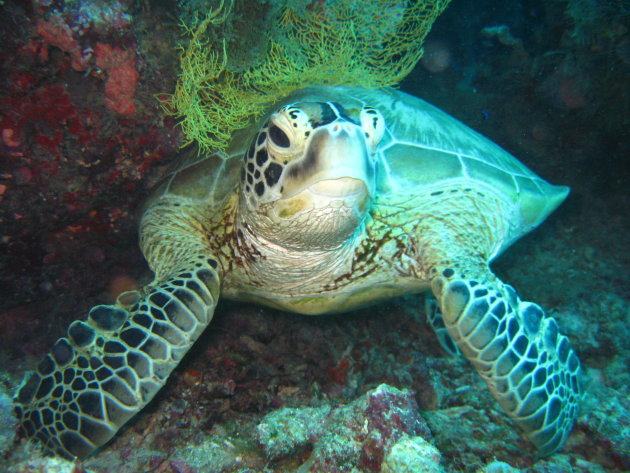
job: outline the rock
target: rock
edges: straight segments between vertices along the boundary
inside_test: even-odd
[[[268,414],[256,428],[257,439],[269,459],[274,460],[312,449],[311,455],[300,467],[300,472],[327,473],[347,472],[356,469],[368,473],[381,471],[385,457],[393,452],[394,446],[399,445],[390,460],[390,472],[416,471],[405,466],[405,455],[409,455],[409,465],[439,465],[440,453],[424,439],[432,437],[429,429],[421,416],[413,395],[410,391],[402,391],[388,385],[382,384],[349,404],[333,408],[326,406],[315,408],[283,408]],[[435,468],[417,471],[436,472]]]
[[[312,442],[323,434],[323,421],[330,411],[329,407],[325,406],[320,408],[282,408],[269,413],[256,428],[256,438],[263,448],[266,455],[271,459],[287,455]]]
[[[561,454],[556,454],[547,459],[538,461],[532,468],[527,469],[525,473],[604,473],[607,471],[599,465],[580,459],[575,459],[573,456]]]
[[[17,420],[14,416],[12,400],[5,388],[1,383],[0,386],[0,454],[4,454],[12,446]]]
[[[520,470],[504,462],[498,461],[493,461],[477,471],[476,473],[520,473]]]
[[[443,471],[439,464],[441,455],[437,448],[424,439],[423,437],[417,436],[411,437],[404,434],[394,445],[383,461],[381,473],[440,473]]]
[[[79,473],[84,472],[86,470],[78,469],[74,463],[55,457],[42,457],[31,460],[23,461],[15,464],[10,467],[7,473]]]

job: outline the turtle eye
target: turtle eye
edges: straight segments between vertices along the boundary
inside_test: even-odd
[[[308,120],[308,116],[300,109],[294,106],[290,105],[281,109],[277,112],[271,115],[269,120],[263,128],[263,130],[267,138],[265,144],[271,158],[281,163],[286,163],[302,155],[307,139],[312,128]]]
[[[271,125],[269,129],[269,137],[274,144],[279,147],[286,148],[290,147],[290,141],[288,137],[284,131],[275,125]]]

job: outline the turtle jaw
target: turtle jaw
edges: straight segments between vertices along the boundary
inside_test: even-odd
[[[361,199],[370,197],[366,184],[362,180],[350,177],[343,177],[335,179],[324,179],[316,182],[306,189],[315,198],[328,199],[348,199],[357,198]]]
[[[282,229],[282,238],[285,244],[295,247],[329,250],[339,247],[349,240],[360,226],[369,207],[371,197],[374,193],[375,181],[374,163],[362,129],[354,123],[338,120],[315,131],[305,151],[304,158],[291,163],[287,168],[284,178],[281,198],[275,202],[268,215],[277,227]]]
[[[295,195],[264,206],[260,209],[266,218],[259,220],[255,233],[276,244],[294,249],[327,250],[338,248],[350,239],[363,220],[370,204],[370,196],[367,185],[361,180],[349,177],[326,179],[315,182]]]
[[[348,177],[329,179],[318,181],[290,198],[280,200],[274,205],[271,213],[274,220],[289,220],[298,219],[303,220],[303,216],[313,215],[313,219],[324,219],[328,217],[335,218],[333,214],[337,212],[354,215],[349,224],[354,223],[354,229],[362,219],[369,204],[370,196],[366,184],[360,180]],[[327,225],[324,221],[319,220],[314,224]]]

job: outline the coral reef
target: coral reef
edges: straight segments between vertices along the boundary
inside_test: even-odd
[[[312,446],[315,441],[323,435],[324,431],[323,423],[330,412],[330,406],[323,406],[319,408],[281,408],[265,416],[256,429],[257,440],[262,446],[266,456],[271,459],[281,457],[296,452],[300,449]]]
[[[439,467],[444,473],[622,473],[630,470],[627,393],[630,385],[628,340],[630,243],[627,154],[630,149],[628,102],[630,23],[622,2],[519,2],[453,2],[433,26],[429,39],[443,60],[437,68],[416,67],[400,87],[438,105],[505,147],[550,181],[572,186],[572,196],[540,230],[526,237],[493,263],[494,270],[529,300],[535,300],[554,314],[578,351],[586,372],[587,395],[580,418],[562,453],[543,461],[500,412],[466,362],[445,355],[424,321],[423,304],[417,297],[399,299],[343,316],[305,318],[245,304],[221,303],[214,323],[153,403],[107,447],[81,464],[41,458],[39,451],[12,438],[14,423],[7,401],[22,375],[87,307],[113,301],[119,291],[150,279],[136,242],[136,210],[149,190],[174,163],[182,139],[173,119],[163,113],[152,96],[175,88],[179,58],[172,48],[180,33],[174,19],[178,12],[149,1],[133,9],[127,1],[40,2],[4,2],[0,28],[4,43],[0,47],[0,228],[0,359],[9,376],[1,376],[0,415],[3,421],[1,470],[13,473],[65,471],[116,472],[256,473],[309,471],[317,458],[358,473],[381,466],[381,471]],[[96,65],[97,42],[135,57],[135,92],[126,96],[136,111],[124,116],[104,105],[110,70]],[[370,438],[357,437],[366,419],[367,394],[386,382],[381,392],[395,392],[385,413],[399,409],[431,430],[431,437],[406,432],[392,441],[388,433],[372,428]],[[230,34],[226,46],[242,38],[245,29],[255,37],[277,10],[245,9],[235,3],[239,20],[219,26]],[[243,60],[228,57],[229,67],[239,72],[267,50],[269,40],[263,37]],[[483,36],[483,29],[504,24],[522,47]],[[293,429],[278,429],[288,440],[275,446],[259,432],[270,422]],[[329,2],[302,2],[317,7]],[[597,6],[581,11],[575,5]]]
[[[331,410],[325,406],[321,408],[288,408],[277,410],[264,417],[256,429],[256,437],[267,457],[273,461],[307,450],[312,452],[300,468],[303,472],[341,472],[356,468],[368,472],[379,472],[386,455],[389,471],[404,471],[402,466],[396,466],[405,462],[401,458],[405,449],[415,451],[408,443],[422,445],[410,439],[419,435],[430,438],[429,429],[419,415],[418,407],[411,393],[400,391],[390,386],[381,385],[350,404]],[[428,455],[435,464],[439,463],[439,453],[433,448],[437,455]],[[404,437],[406,441],[398,443]]]
[[[415,437],[403,436],[395,443],[383,461],[381,472],[384,473],[441,473],[443,469],[439,466],[440,456],[439,451],[422,437],[418,436]]]
[[[96,29],[93,21],[77,23],[80,12],[70,7],[45,7],[40,3],[30,17],[16,5],[5,7],[7,22],[4,27],[7,44],[2,53],[3,90],[0,94],[0,117],[2,166],[0,173],[2,237],[0,262],[3,267],[14,268],[12,274],[4,273],[0,280],[3,293],[15,295],[10,299],[4,297],[0,307],[3,341],[24,337],[15,322],[27,327],[39,323],[29,314],[49,298],[51,291],[64,292],[68,300],[57,306],[80,309],[89,306],[84,296],[74,298],[86,285],[94,288],[93,295],[107,288],[109,281],[125,273],[135,278],[142,275],[131,268],[142,259],[136,249],[131,251],[102,275],[93,274],[87,269],[103,262],[106,257],[118,258],[117,254],[105,251],[110,245],[121,246],[134,241],[134,212],[146,192],[161,176],[168,163],[159,161],[179,148],[178,133],[172,121],[160,114],[158,105],[151,95],[173,85],[154,69],[145,68],[145,90],[139,98],[133,90],[138,72],[135,35],[126,13],[111,17],[112,25],[104,26],[107,15],[101,16]],[[126,62],[114,65],[100,51],[115,51],[128,58]],[[103,104],[108,103],[126,113],[133,107],[132,98],[137,112],[132,116],[110,112]],[[85,251],[90,262],[73,258],[77,250]],[[25,345],[19,349],[28,354],[31,349]],[[32,303],[31,310],[25,310],[25,303]],[[6,30],[10,23],[17,31]]]
[[[123,115],[132,115],[135,111],[135,107],[133,103],[133,98],[137,87],[138,73],[136,69],[136,56],[133,50],[124,50],[120,48],[97,42],[94,49],[95,62],[97,67],[103,71],[107,71],[107,77],[105,85],[105,105],[109,108]]]

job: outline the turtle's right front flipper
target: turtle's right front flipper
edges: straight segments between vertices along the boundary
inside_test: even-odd
[[[561,448],[572,428],[582,394],[579,379],[580,363],[566,336],[560,334],[557,323],[543,312],[540,306],[520,299],[512,288],[498,280],[485,265],[467,266],[463,263],[435,271],[431,289],[439,302],[445,325],[451,337],[485,380],[494,396],[514,421],[521,427],[543,455],[549,455]]]
[[[93,307],[86,322],[76,321],[69,326],[67,337],[59,339],[22,386],[15,399],[16,408],[25,434],[40,440],[46,448],[66,457],[84,457],[112,438],[121,426],[148,403],[165,382],[171,372],[211,320],[219,293],[219,276],[213,267],[200,265],[184,271],[146,292],[145,296],[128,311],[121,307],[101,305]]]
[[[69,326],[67,338],[60,338],[31,375],[26,377],[14,400],[23,431],[27,436],[39,439],[46,448],[68,458],[76,457],[83,458],[111,439],[122,425],[147,404],[164,384],[171,372],[210,322],[219,297],[222,274],[220,264],[213,258],[208,241],[209,235],[192,205],[187,205],[187,201],[173,198],[162,198],[145,213],[141,225],[141,247],[155,274],[154,282],[142,290],[136,302],[130,307],[98,305],[90,310],[87,321],[75,321]]]

